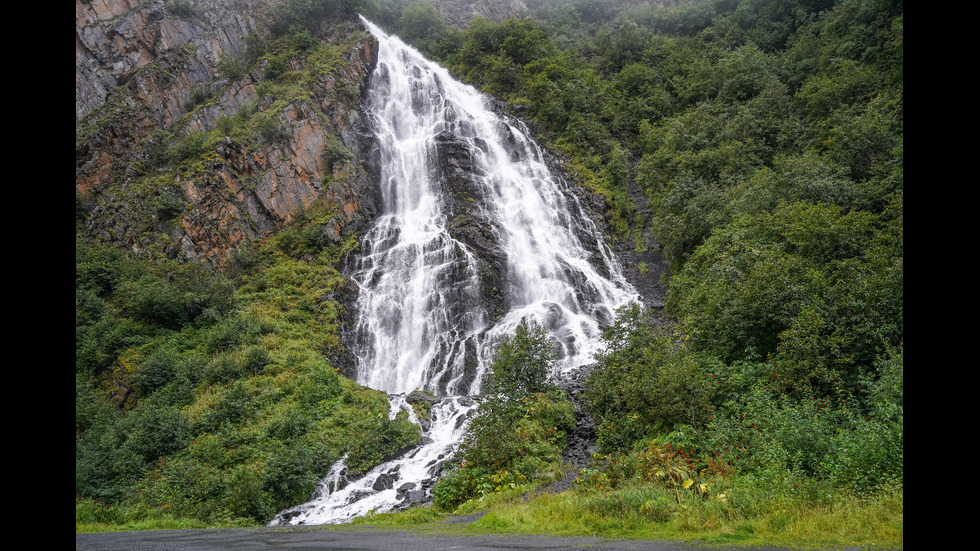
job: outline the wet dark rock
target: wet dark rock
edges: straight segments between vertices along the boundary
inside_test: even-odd
[[[287,521],[300,515],[303,512],[300,510],[287,510],[280,514],[277,518],[283,521]]]
[[[376,480],[372,486],[375,491],[381,491],[385,490],[392,489],[394,484],[394,479],[390,474],[382,473]]]
[[[406,397],[407,402],[413,405],[424,403],[433,404],[437,403],[441,400],[439,397],[427,391],[421,390],[415,390]]]
[[[593,453],[597,450],[596,439],[597,435],[595,421],[584,407],[581,401],[581,394],[586,389],[587,383],[591,370],[591,366],[584,366],[578,370],[568,374],[558,381],[558,385],[569,397],[575,405],[576,426],[567,436],[567,446],[563,453],[563,460],[577,469],[587,466]]]
[[[360,500],[364,498],[372,495],[377,492],[367,490],[358,491],[352,492],[348,500],[348,503],[353,503]]]
[[[438,169],[447,200],[448,231],[453,238],[467,246],[477,258],[480,290],[479,303],[473,307],[483,309],[491,319],[503,314],[505,306],[502,291],[505,287],[505,275],[506,257],[489,214],[482,206],[490,201],[475,169],[473,159],[474,149],[479,149],[482,140],[476,139],[472,141],[443,132],[437,142]]]

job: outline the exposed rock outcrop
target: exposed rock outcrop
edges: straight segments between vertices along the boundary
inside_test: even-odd
[[[470,21],[476,18],[483,18],[499,22],[512,17],[520,17],[526,15],[529,8],[523,0],[440,0],[434,4],[448,26],[459,28],[466,28]]]
[[[339,240],[373,215],[373,187],[362,164],[368,140],[361,130],[360,98],[376,59],[376,41],[355,21],[337,22],[318,33],[320,42],[331,42],[335,58],[315,67],[300,55],[276,59],[279,65],[270,71],[271,57],[261,55],[270,38],[264,24],[270,0],[76,0],[76,190],[93,205],[86,229],[96,239],[179,258],[200,258],[221,266],[236,247],[274,232],[290,221],[297,212],[323,200],[332,219],[324,226],[327,239]],[[289,89],[276,80],[284,72],[295,76]]]
[[[502,315],[504,308],[502,291],[504,275],[502,271],[506,265],[505,254],[501,247],[500,237],[495,231],[490,215],[483,206],[483,192],[479,189],[482,185],[476,179],[482,176],[474,168],[471,147],[479,147],[479,141],[474,145],[445,131],[437,137],[438,168],[441,173],[440,181],[445,188],[447,200],[446,207],[450,234],[459,241],[466,244],[478,259],[481,295],[481,304],[492,319]]]
[[[217,67],[222,56],[242,56],[246,50],[246,37],[261,32],[256,17],[262,12],[268,0],[200,1],[184,3],[194,11],[177,13],[162,0],[76,0],[76,187],[84,190],[100,187],[116,180],[136,146],[153,130],[170,126],[194,108],[195,99],[223,91],[222,104],[233,113],[244,101],[254,100],[254,89],[251,97],[219,77]]]

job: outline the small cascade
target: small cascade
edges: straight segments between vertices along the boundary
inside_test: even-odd
[[[424,432],[422,444],[401,457],[378,465],[355,481],[347,482],[345,460],[338,460],[323,479],[309,502],[280,512],[270,524],[274,525],[311,525],[344,523],[373,511],[381,512],[423,501],[428,498],[445,461],[449,459],[465,433],[467,426],[466,420],[476,407],[476,401],[466,396],[446,397],[432,407],[430,428]],[[403,394],[392,397],[392,403],[405,403]]]
[[[342,458],[333,464],[324,479],[319,483],[317,489],[313,495],[313,500],[323,499],[340,490],[348,483],[345,477],[347,469],[346,462],[348,456],[346,453]]]
[[[452,78],[446,70],[364,19],[365,27],[379,40],[378,63],[371,77],[363,109],[373,132],[382,211],[363,238],[360,256],[350,278],[359,286],[354,344],[358,382],[391,395],[391,418],[405,409],[422,432],[422,445],[399,458],[376,467],[359,480],[341,485],[343,462],[334,465],[321,487],[329,489],[305,504],[280,513],[272,524],[316,524],[345,522],[370,511],[381,512],[428,498],[437,473],[461,441],[478,394],[497,345],[527,317],[546,327],[560,358],[554,377],[561,378],[592,361],[604,326],[612,322],[615,309],[637,298],[597,226],[585,212],[569,185],[549,170],[546,157],[523,124],[498,113],[488,98]],[[416,418],[405,396],[417,389],[441,397],[428,420]]]

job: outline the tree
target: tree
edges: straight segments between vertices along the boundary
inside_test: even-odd
[[[698,351],[712,354],[726,364],[741,360],[774,362],[776,382],[785,389],[826,396],[851,387],[869,373],[876,358],[887,349],[898,345],[903,341],[902,301],[902,251],[900,198],[894,208],[880,215],[858,210],[847,211],[831,204],[779,203],[774,212],[740,217],[727,226],[716,229],[687,261],[672,280],[666,307],[679,319],[679,325]]]
[[[515,483],[521,483],[537,479],[550,480],[561,471],[561,453],[565,446],[565,434],[575,427],[574,406],[559,388],[547,380],[556,360],[555,351],[545,329],[536,322],[523,319],[513,335],[504,339],[493,361],[485,395],[476,414],[472,419],[459,453],[459,466],[442,479],[433,491],[439,506],[454,506],[479,494],[486,494]]]
[[[547,379],[556,362],[556,353],[544,327],[535,321],[528,321],[526,317],[519,324],[513,337],[505,337],[491,366],[491,373],[487,388],[487,394],[493,397],[502,397],[506,400],[516,400],[535,393],[547,391],[550,386]]]
[[[713,390],[703,359],[678,342],[678,336],[660,327],[650,313],[634,303],[621,308],[617,313],[617,321],[603,335],[606,347],[590,374],[585,393],[586,404],[599,425],[599,445],[604,451],[628,450],[633,443],[679,424],[685,424],[695,427],[701,426],[710,418],[712,411],[710,400]]]
[[[491,472],[513,468],[516,461],[530,454],[534,455],[535,441],[550,440],[553,445],[563,438],[556,432],[543,433],[545,429],[574,425],[570,403],[556,386],[548,382],[548,376],[556,360],[555,351],[545,329],[539,323],[525,319],[517,327],[513,336],[505,337],[491,365],[491,372],[484,398],[477,413],[473,418],[461,450],[461,458],[471,465],[487,469]]]
[[[405,40],[433,39],[445,32],[446,27],[434,5],[430,3],[417,3],[409,6],[404,9],[399,20],[400,34]]]

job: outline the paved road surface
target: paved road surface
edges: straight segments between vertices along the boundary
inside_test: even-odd
[[[251,551],[255,550],[380,551],[439,551],[443,550],[464,551],[523,550],[653,551],[693,551],[700,548],[694,545],[674,542],[611,540],[583,537],[562,538],[558,537],[510,535],[471,535],[388,530],[373,528],[350,528],[338,529],[318,527],[298,527],[294,528],[261,528],[214,530],[187,530],[126,532],[95,534],[76,534],[76,551]],[[775,551],[775,549],[754,548],[754,551]],[[752,551],[741,546],[737,551]],[[720,551],[719,547],[709,547],[714,551]]]

